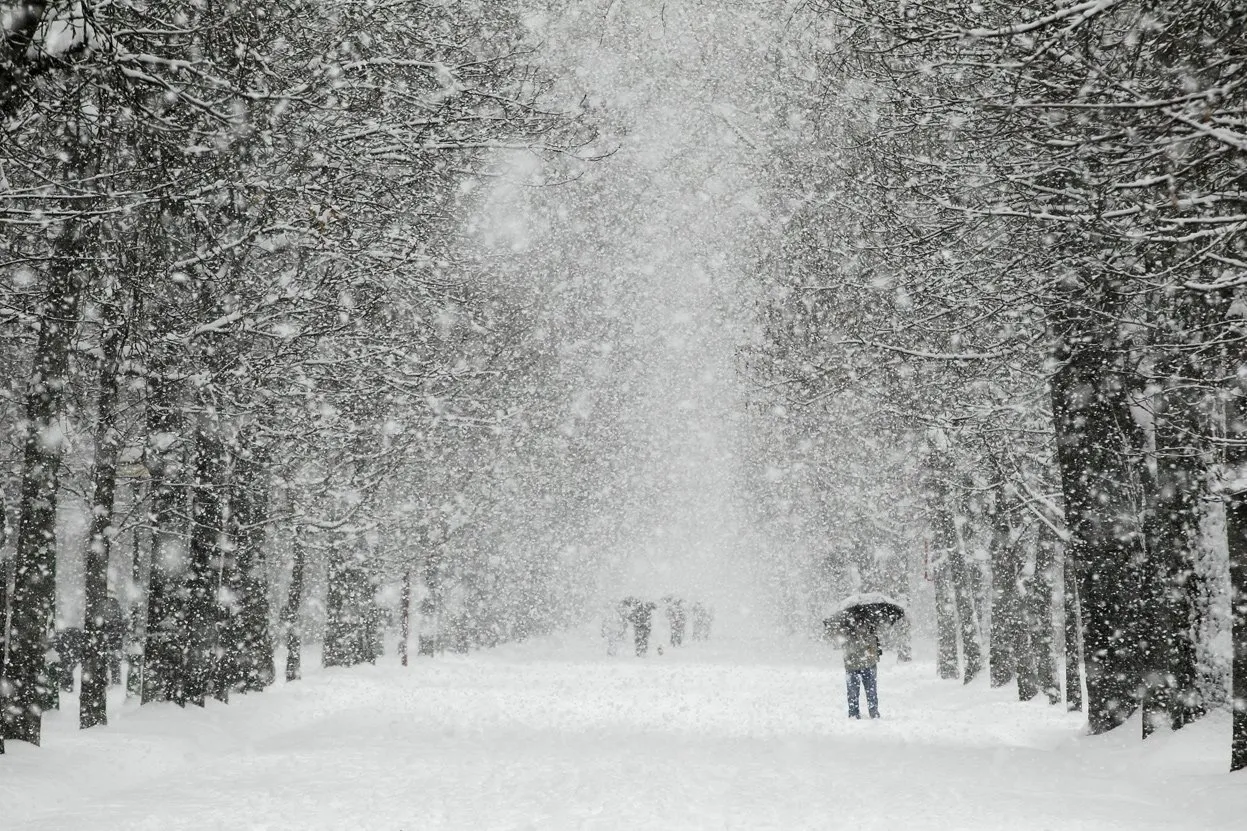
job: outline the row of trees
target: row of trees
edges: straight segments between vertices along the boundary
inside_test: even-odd
[[[47,664],[49,639],[58,623],[58,571],[79,558],[65,547],[66,518],[81,504],[88,519],[81,555],[86,640],[80,718],[83,728],[106,722],[104,623],[109,584],[132,600],[143,701],[189,703],[265,687],[273,678],[273,614],[290,624],[288,677],[298,677],[300,611],[317,568],[328,576],[327,664],[367,658],[361,597],[370,601],[378,579],[416,576],[434,609],[466,566],[452,556],[454,538],[499,473],[479,459],[483,447],[531,427],[510,417],[502,376],[531,357],[532,337],[460,244],[456,229],[499,152],[521,148],[544,161],[580,145],[586,136],[571,116],[544,105],[549,85],[533,64],[516,10],[506,3],[458,4],[387,2],[240,4],[23,2],[4,12],[0,59],[0,344],[7,372],[0,404],[0,443],[14,549],[4,564],[0,737],[39,743],[42,711],[56,702]],[[524,606],[484,621],[502,632],[547,624],[545,577],[479,558],[474,570],[492,591],[519,586]]]
[[[805,125],[776,158],[774,176],[785,182],[784,227],[768,260],[761,315],[765,336],[746,354],[751,369],[813,413],[803,438],[844,453],[847,420],[860,420],[885,471],[894,465],[884,447],[923,459],[923,480],[892,495],[926,515],[932,547],[942,672],[955,676],[959,651],[967,680],[980,670],[977,597],[987,609],[993,683],[1017,678],[1023,698],[1043,689],[1057,701],[1060,687],[1054,649],[1064,639],[1067,701],[1077,707],[1084,682],[1092,732],[1115,729],[1141,708],[1144,736],[1159,725],[1177,727],[1228,703],[1233,712],[1232,769],[1247,766],[1247,573],[1243,505],[1245,228],[1244,10],[1229,0],[879,4],[826,0],[811,8],[809,50],[795,65],[787,118]],[[1233,670],[1213,646],[1219,632],[1230,632]],[[878,521],[866,539],[890,533]]]

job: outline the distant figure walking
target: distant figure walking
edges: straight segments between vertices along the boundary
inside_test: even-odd
[[[637,656],[645,656],[648,652],[648,644],[652,626],[652,615],[656,607],[655,603],[642,601],[633,599],[628,617],[634,631],[635,651]]]
[[[670,596],[664,597],[665,605],[664,611],[668,621],[670,633],[670,642],[673,647],[682,645],[686,627],[687,617],[682,598]]]
[[[870,718],[880,718],[877,687],[877,666],[881,652],[879,637],[872,626],[851,623],[836,635],[836,641],[843,650],[843,661],[845,670],[848,713],[849,718],[860,719],[860,689],[864,686]]]

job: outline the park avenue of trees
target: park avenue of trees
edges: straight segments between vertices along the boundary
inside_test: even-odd
[[[594,564],[581,518],[601,508],[613,435],[601,425],[562,430],[571,387],[542,304],[558,293],[507,290],[521,252],[480,251],[464,229],[507,161],[522,153],[528,175],[573,187],[584,168],[613,164],[594,134],[612,118],[547,62],[529,14],[558,17],[571,2],[109,2],[0,3],[0,487],[5,513],[0,737],[39,743],[42,712],[57,705],[56,629],[82,627],[81,726],[105,723],[110,590],[128,604],[130,681],[143,701],[191,704],[264,688],[275,675],[275,640],[286,639],[288,678],[298,678],[302,636],[320,638],[326,664],[375,659],[379,585],[402,586],[389,607],[445,615],[444,637],[463,650],[553,629],[585,614]],[[722,118],[751,150],[762,195],[745,288],[736,368],[749,387],[739,499],[769,550],[780,612],[795,626],[848,587],[907,595],[924,571],[934,583],[939,672],[950,679],[978,676],[1085,711],[1093,733],[1119,728],[1138,712],[1143,736],[1232,707],[1231,769],[1247,767],[1247,12],[1233,0],[868,3],[863,0],[688,0],[670,5],[599,0],[601,26],[660,19],[669,37],[687,20],[753,20],[774,38],[745,69],[755,107]],[[81,618],[58,612],[58,570],[81,562]],[[546,268],[526,279],[567,285],[574,277]],[[87,518],[77,537],[63,527],[73,512]],[[539,201],[557,205],[560,185],[549,184]]]

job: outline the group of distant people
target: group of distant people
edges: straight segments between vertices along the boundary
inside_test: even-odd
[[[668,623],[671,647],[682,646],[687,631],[692,641],[709,640],[714,610],[698,601],[687,604],[684,599],[673,595],[666,595],[658,602],[646,601],[634,596],[625,597],[603,617],[601,633],[606,642],[607,654],[613,656],[618,654],[620,646],[624,644],[631,626],[636,656],[644,656],[648,654],[654,614],[661,605]],[[661,655],[661,646],[657,649]]]

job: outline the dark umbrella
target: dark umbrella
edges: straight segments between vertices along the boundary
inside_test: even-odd
[[[901,604],[889,596],[879,593],[864,593],[850,596],[839,603],[834,613],[823,621],[825,628],[830,635],[852,629],[863,630],[873,630],[884,624],[893,624],[905,617],[905,609]]]

